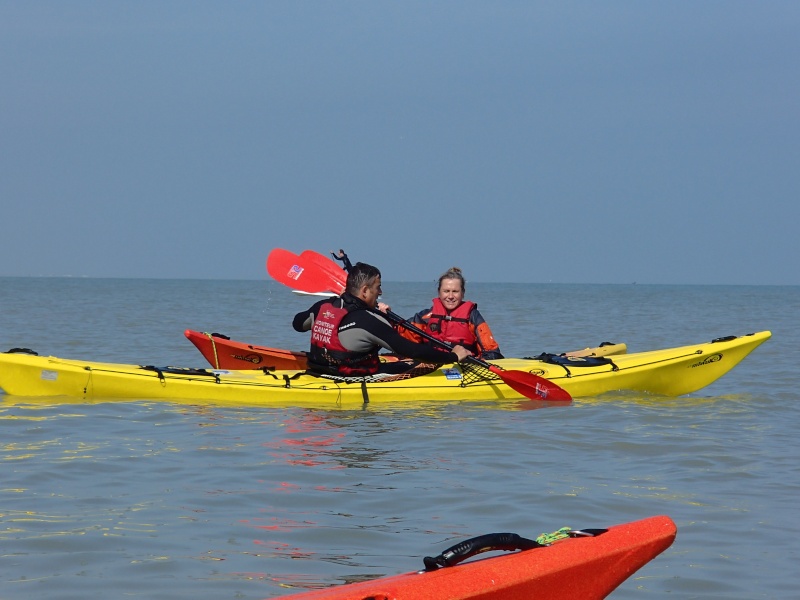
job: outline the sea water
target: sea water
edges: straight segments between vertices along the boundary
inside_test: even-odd
[[[605,342],[626,342],[631,352],[681,345],[768,329],[774,336],[726,376],[701,391],[678,399],[621,392],[536,411],[486,402],[421,403],[413,407],[371,405],[361,410],[197,406],[163,402],[81,402],[0,395],[0,594],[2,600],[111,598],[186,599],[258,599],[420,569],[423,558],[469,537],[503,530],[531,537],[563,527],[596,528],[665,513],[679,525],[676,543],[620,586],[612,598],[798,598],[800,462],[798,368],[800,287],[496,284],[469,284],[467,297],[477,302],[507,356],[525,356],[576,349]],[[47,355],[99,361],[202,367],[205,360],[182,335],[185,328],[224,333],[237,341],[304,350],[309,339],[291,330],[291,316],[312,303],[269,281],[0,278],[0,352],[19,346]],[[434,283],[384,283],[384,298],[396,312],[407,315],[430,305]]]

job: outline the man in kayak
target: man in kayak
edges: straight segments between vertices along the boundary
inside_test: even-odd
[[[401,362],[381,363],[379,359],[379,350],[384,348],[395,354],[418,361],[437,364],[457,363],[471,355],[470,351],[458,344],[450,351],[442,351],[429,344],[418,343],[400,335],[381,312],[389,310],[388,306],[377,301],[381,293],[381,273],[376,267],[358,262],[350,271],[347,277],[345,291],[341,296],[320,300],[307,310],[296,314],[293,320],[293,328],[298,332],[312,331],[311,344],[308,356],[308,369],[313,372],[346,376],[360,376],[378,373],[399,373],[409,369],[409,364]]]
[[[419,328],[427,332],[436,338],[451,344],[460,344],[484,360],[491,360],[503,358],[498,344],[485,320],[477,308],[477,304],[464,300],[466,282],[460,268],[452,267],[438,279],[438,297],[433,299],[433,306],[416,314],[410,321]],[[412,331],[400,328],[401,334],[411,340],[419,342],[424,339]]]

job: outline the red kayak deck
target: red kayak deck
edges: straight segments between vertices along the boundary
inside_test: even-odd
[[[229,370],[246,370],[268,368],[280,370],[305,370],[307,366],[307,360],[305,352],[287,350],[244,343],[232,340],[228,337],[218,333],[207,333],[186,329],[184,334],[197,348],[213,368]],[[388,362],[397,361],[398,357],[387,355],[382,355],[381,360]]]
[[[294,600],[528,600],[588,600],[605,598],[632,574],[671,545],[676,535],[676,526],[668,516],[657,516],[642,520],[614,526],[595,537],[582,537],[563,539],[546,547],[520,551],[516,553],[490,557],[432,571],[417,572],[286,596]]]
[[[237,370],[258,369],[267,367],[282,370],[306,370],[306,353],[260,346],[235,341],[218,333],[205,333],[188,329],[183,333],[198,349],[209,363],[216,369]]]

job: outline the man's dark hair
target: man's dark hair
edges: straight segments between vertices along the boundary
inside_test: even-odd
[[[361,288],[365,285],[370,286],[376,278],[381,277],[379,269],[371,265],[361,262],[357,262],[352,268],[349,273],[346,282],[346,291],[353,295],[357,295]]]

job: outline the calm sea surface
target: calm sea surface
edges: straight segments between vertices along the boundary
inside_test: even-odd
[[[9,600],[38,598],[263,599],[302,590],[419,569],[423,559],[467,537],[500,530],[533,536],[563,527],[601,527],[659,514],[669,514],[679,527],[675,544],[617,589],[612,598],[800,598],[800,454],[799,287],[469,284],[467,297],[478,302],[507,356],[523,356],[576,349],[606,341],[626,342],[630,351],[645,351],[769,329],[774,336],[719,382],[686,398],[615,394],[537,410],[515,410],[491,403],[428,403],[414,409],[371,405],[366,410],[222,408],[141,401],[84,403],[0,395],[0,599]],[[184,328],[220,332],[242,341],[305,350],[308,338],[291,330],[290,316],[311,303],[270,281],[235,281],[0,278],[0,351],[23,346],[47,355],[139,364],[207,366],[183,334]],[[386,283],[383,292],[395,311],[407,315],[430,304],[435,284]]]

